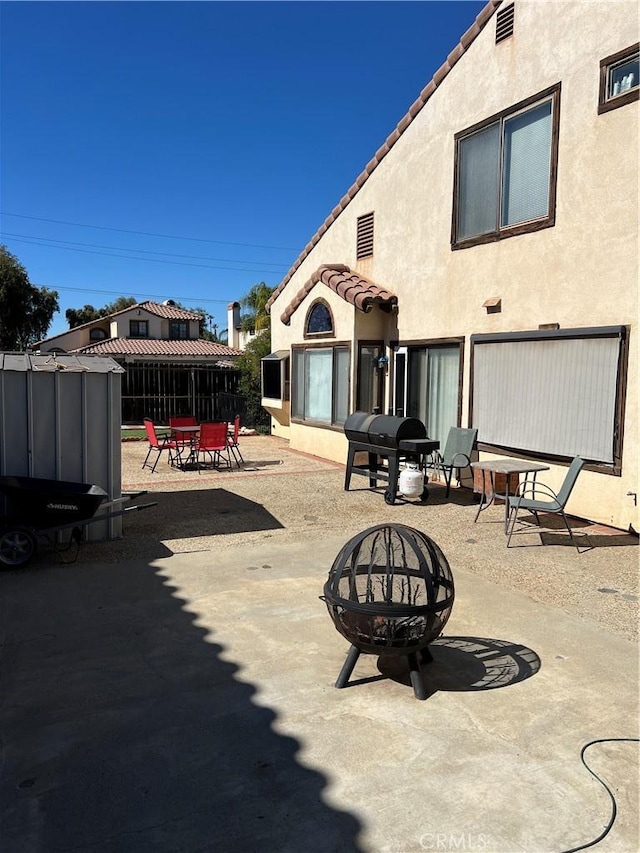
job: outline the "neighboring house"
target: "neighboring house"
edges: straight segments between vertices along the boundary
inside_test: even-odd
[[[255,329],[247,330],[243,329],[241,321],[241,306],[239,302],[235,301],[228,305],[227,314],[228,312],[228,345],[233,348],[244,351],[248,343],[255,339],[256,335]]]
[[[233,416],[233,399],[238,390],[238,371],[233,367],[240,350],[200,338],[201,315],[178,308],[170,301],[161,304],[147,301],[82,325],[40,342],[37,346],[40,352],[91,353],[110,356],[125,368],[122,383],[122,423],[140,423],[147,416],[165,424],[171,415],[195,414],[201,421]]]
[[[451,425],[476,426],[481,454],[538,458],[551,465],[544,481],[558,488],[574,453],[589,460],[572,495],[571,512],[622,528],[638,527],[638,19],[636,2],[573,0],[557,4],[525,0],[503,5],[491,0],[305,248],[270,300],[273,355],[263,361],[263,403],[272,416],[272,433],[289,437],[292,448],[344,462],[348,445],[341,427],[348,413],[357,409],[420,417],[431,436],[443,442]]]

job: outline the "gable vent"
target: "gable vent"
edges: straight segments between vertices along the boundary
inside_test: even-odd
[[[356,258],[360,259],[373,256],[374,213],[371,212],[357,218],[357,235]]]
[[[496,17],[496,36],[495,40],[496,44],[512,36],[514,29],[514,4],[512,4],[503,9],[499,10]]]

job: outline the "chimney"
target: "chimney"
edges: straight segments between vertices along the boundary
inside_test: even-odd
[[[239,341],[240,343],[240,303],[236,301],[228,304],[228,318],[227,322],[228,330],[228,346],[235,349],[240,349]]]

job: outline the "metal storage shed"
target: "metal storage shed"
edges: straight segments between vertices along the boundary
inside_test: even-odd
[[[113,501],[121,496],[121,374],[125,371],[112,358],[100,356],[49,353],[43,354],[0,352],[0,475],[14,475],[90,483],[102,487]],[[118,517],[106,521],[93,523],[84,528],[86,538],[92,540],[120,538],[122,531],[122,519]]]

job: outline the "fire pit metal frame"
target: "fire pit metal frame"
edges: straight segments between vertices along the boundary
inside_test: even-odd
[[[352,645],[336,682],[338,688],[345,687],[361,653],[384,655],[403,655],[407,657],[412,685],[417,698],[424,699],[426,695],[419,662],[432,660],[428,645],[440,635],[450,615],[455,596],[453,577],[445,556],[435,542],[422,532],[401,524],[380,524],[362,531],[345,544],[335,559],[324,587],[322,599],[325,603],[336,628]]]

